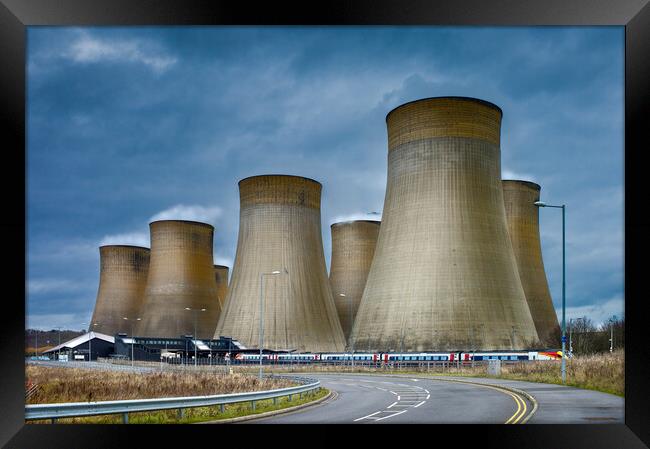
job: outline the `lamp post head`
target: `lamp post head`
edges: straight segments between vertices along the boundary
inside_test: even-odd
[[[339,296],[343,297],[347,297],[346,296],[344,293],[339,293]]]
[[[281,274],[281,272],[277,270],[275,272],[274,270],[271,274],[275,275],[280,274]]]
[[[188,307],[185,307],[185,310],[189,310],[188,311],[192,309]]]
[[[123,317],[124,320],[128,320],[128,318],[127,317]]]
[[[202,308],[201,311],[203,312],[207,310],[206,308]]]
[[[538,201],[534,202],[534,205],[538,207],[546,207],[546,203],[545,203],[541,201]]]

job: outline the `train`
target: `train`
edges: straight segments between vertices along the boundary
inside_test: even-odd
[[[547,351],[479,352],[431,352],[409,353],[277,353],[262,354],[262,363],[278,364],[289,363],[297,364],[304,363],[330,363],[353,362],[384,364],[396,363],[405,364],[417,364],[429,362],[465,362],[495,360],[510,361],[560,360],[563,352],[554,350]],[[239,353],[235,355],[234,360],[240,363],[260,363],[260,353]]]

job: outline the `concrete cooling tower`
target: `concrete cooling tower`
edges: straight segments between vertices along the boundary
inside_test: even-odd
[[[500,139],[501,109],[488,102],[471,98],[443,97],[424,99],[404,104],[391,111],[386,118],[388,133],[388,178],[381,225],[373,261],[353,329],[352,338],[355,350],[505,350],[529,348],[538,338],[525,298],[507,228],[501,184]]]
[[[89,330],[109,335],[127,331],[128,325],[122,317],[136,316],[140,311],[143,302],[150,261],[150,249],[141,247],[122,245],[100,246],[100,281],[94,310]]]
[[[349,337],[352,325],[358,309],[371,265],[380,228],[380,221],[358,220],[331,224],[332,246],[332,251],[330,271],[330,283],[338,315],[346,341]],[[345,297],[339,295],[345,293]]]
[[[239,182],[240,196],[240,223],[236,256],[224,309],[214,335],[232,336],[248,347],[259,348],[261,313],[264,321],[263,347],[273,349],[295,349],[299,351],[342,351],[345,346],[344,336],[337,315],[327,275],[322,242],[320,205],[321,183],[302,177],[282,175],[263,175],[244,179]],[[260,311],[261,294],[264,310]]]
[[[212,338],[220,313],[217,299],[217,285],[215,281],[213,262],[213,226],[205,223],[179,220],[164,220],[150,223],[151,245],[151,258],[141,318],[135,332],[138,336],[167,337],[177,337],[184,334],[194,334],[195,320],[197,338]]]
[[[228,279],[229,267],[220,265],[214,265],[214,273],[217,286],[217,299],[219,306],[220,312],[223,308],[228,288]]]
[[[538,334],[542,343],[557,347],[560,334],[560,328],[549,290],[543,262],[540,238],[539,223],[539,209],[533,203],[539,201],[541,187],[537,184],[527,181],[506,180],[502,181],[505,208],[509,233],[518,267],[519,273],[530,311]]]

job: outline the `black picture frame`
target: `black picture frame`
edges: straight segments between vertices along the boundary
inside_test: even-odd
[[[647,0],[508,0],[488,2],[484,0],[402,1],[388,0],[239,2],[185,0],[0,0],[0,89],[2,101],[2,137],[9,142],[3,153],[5,164],[0,183],[9,205],[0,223],[3,237],[3,285],[11,287],[3,299],[2,328],[2,418],[0,422],[0,444],[20,448],[129,447],[136,438],[153,447],[179,437],[182,445],[223,444],[243,446],[269,441],[284,445],[304,445],[305,438],[323,444],[341,444],[337,429],[305,427],[299,429],[255,426],[245,433],[237,426],[165,426],[24,425],[24,353],[25,305],[18,298],[25,298],[26,260],[26,182],[21,182],[21,170],[25,174],[26,125],[26,26],[158,25],[488,25],[503,26],[526,25],[625,25],[625,287],[626,347],[625,424],[595,425],[464,426],[419,427],[385,426],[357,431],[353,439],[374,444],[417,444],[415,438],[423,438],[426,444],[443,436],[451,437],[453,446],[545,447],[554,448],[640,448],[650,446],[649,366],[650,350],[649,326],[644,321],[643,304],[648,301],[643,286],[647,268],[644,258],[649,252],[650,219],[645,217],[646,167],[642,159],[650,147],[647,131],[650,114],[650,9]]]

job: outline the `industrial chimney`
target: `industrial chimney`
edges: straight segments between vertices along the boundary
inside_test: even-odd
[[[501,184],[500,137],[501,109],[491,103],[471,98],[442,97],[418,100],[396,107],[386,117],[388,132],[388,178],[381,225],[373,261],[353,329],[352,338],[355,349],[391,351],[452,350],[507,350],[527,348],[537,340],[537,333],[526,302],[507,228]]]
[[[240,196],[240,223],[236,256],[225,305],[214,336],[231,336],[248,347],[259,347],[261,316],[260,305],[263,304],[263,347],[273,349],[295,349],[299,351],[342,351],[345,346],[344,336],[337,315],[327,275],[322,243],[320,206],[321,184],[311,179],[285,175],[265,175],[246,178],[239,182]]]
[[[109,335],[114,335],[121,332],[130,332],[129,325],[123,320],[123,316],[133,316],[139,313],[143,301],[150,260],[150,249],[142,247],[123,245],[109,245],[99,247],[100,257],[100,278],[98,292],[89,330]]]
[[[223,310],[228,288],[228,279],[229,267],[221,265],[214,265],[214,271],[215,279],[217,286],[217,301],[219,305],[219,311]]]
[[[331,224],[332,246],[332,251],[330,271],[330,283],[338,315],[346,340],[350,337],[352,325],[358,309],[371,265],[380,228],[380,221],[358,220]]]
[[[541,187],[537,184],[532,182],[516,180],[502,180],[504,201],[509,233],[518,267],[519,273],[528,304],[537,332],[542,343],[546,345],[557,346],[560,333],[560,328],[549,290],[543,262],[540,238],[539,223],[539,208],[533,204],[539,200]]]
[[[205,223],[180,220],[163,220],[150,223],[151,245],[151,258],[141,318],[135,333],[140,336],[165,337],[178,337],[184,334],[194,334],[195,324],[197,338],[212,338],[220,312],[218,305],[215,301],[217,294],[213,263],[213,226]]]

